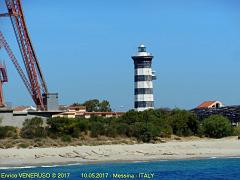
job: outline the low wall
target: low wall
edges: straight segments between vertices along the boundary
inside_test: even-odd
[[[60,112],[17,112],[17,113],[12,110],[0,110],[0,117],[2,121],[1,125],[4,126],[12,126],[16,127],[21,128],[23,123],[26,119],[30,119],[35,117],[39,117],[43,119],[44,123],[46,123],[47,118],[52,117],[53,114],[56,114]]]

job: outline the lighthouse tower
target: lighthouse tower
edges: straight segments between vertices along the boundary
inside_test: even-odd
[[[149,53],[146,51],[146,47],[143,45],[138,46],[138,51],[136,55],[132,56],[134,63],[135,77],[134,75],[135,87],[135,93],[134,91],[135,98],[135,102],[134,106],[135,110],[139,111],[143,111],[149,109],[153,109],[154,107],[153,86],[152,80],[153,80],[157,79],[153,72],[151,67],[153,56]]]

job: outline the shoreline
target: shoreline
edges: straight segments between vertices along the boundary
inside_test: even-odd
[[[170,160],[193,160],[204,159],[227,158],[240,158],[240,141],[235,137],[227,137],[229,138],[217,139],[205,139],[177,141],[170,141],[165,143],[153,144],[140,144],[128,145],[124,144],[91,146],[75,146],[42,148],[22,149],[13,148],[7,149],[0,149],[0,170],[4,168],[18,168],[30,166],[32,167],[51,166],[61,166],[79,164],[79,165],[94,164],[117,163],[121,163],[148,162]]]
[[[68,166],[87,165],[92,165],[111,164],[130,163],[142,163],[166,161],[181,161],[202,160],[221,159],[240,159],[240,156],[215,156],[211,157],[199,157],[187,158],[181,159],[183,158],[175,159],[162,159],[138,160],[134,160],[110,161],[101,161],[87,162],[81,163],[73,161],[74,162],[67,162],[56,164],[51,165],[45,164],[23,164],[20,166],[16,166],[12,165],[8,166],[4,166],[4,164],[0,165],[0,170],[15,169],[20,169],[39,168],[50,168]]]

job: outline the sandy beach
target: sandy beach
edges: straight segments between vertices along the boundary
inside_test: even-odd
[[[124,144],[114,145],[85,146],[75,146],[44,148],[20,149],[15,148],[5,149],[0,149],[0,166],[2,167],[35,165],[33,166],[46,165],[51,165],[73,163],[91,163],[113,161],[139,161],[154,160],[177,159],[202,158],[215,157],[225,157],[240,156],[240,141],[235,137],[227,137],[229,138],[217,139],[197,139],[181,141],[173,140],[165,143],[155,144],[140,144],[128,145]]]

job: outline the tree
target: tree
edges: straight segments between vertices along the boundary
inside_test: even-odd
[[[112,111],[110,105],[109,101],[105,100],[104,99],[101,103],[98,99],[94,99],[86,101],[81,105],[86,106],[86,110],[89,112],[110,112]]]
[[[213,115],[205,119],[204,120],[202,126],[203,124],[203,130],[205,135],[212,138],[220,138],[225,137],[233,134],[233,129],[230,122],[226,117],[219,115]]]
[[[92,99],[94,100],[89,100],[83,103],[83,106],[86,106],[86,110],[89,112],[95,112],[99,111],[99,100],[97,99]]]
[[[69,106],[81,106],[81,104],[76,102],[74,102],[74,103]]]
[[[110,107],[110,103],[106,100],[103,100],[103,101],[99,103],[99,111],[102,112],[111,112],[112,111]]]

